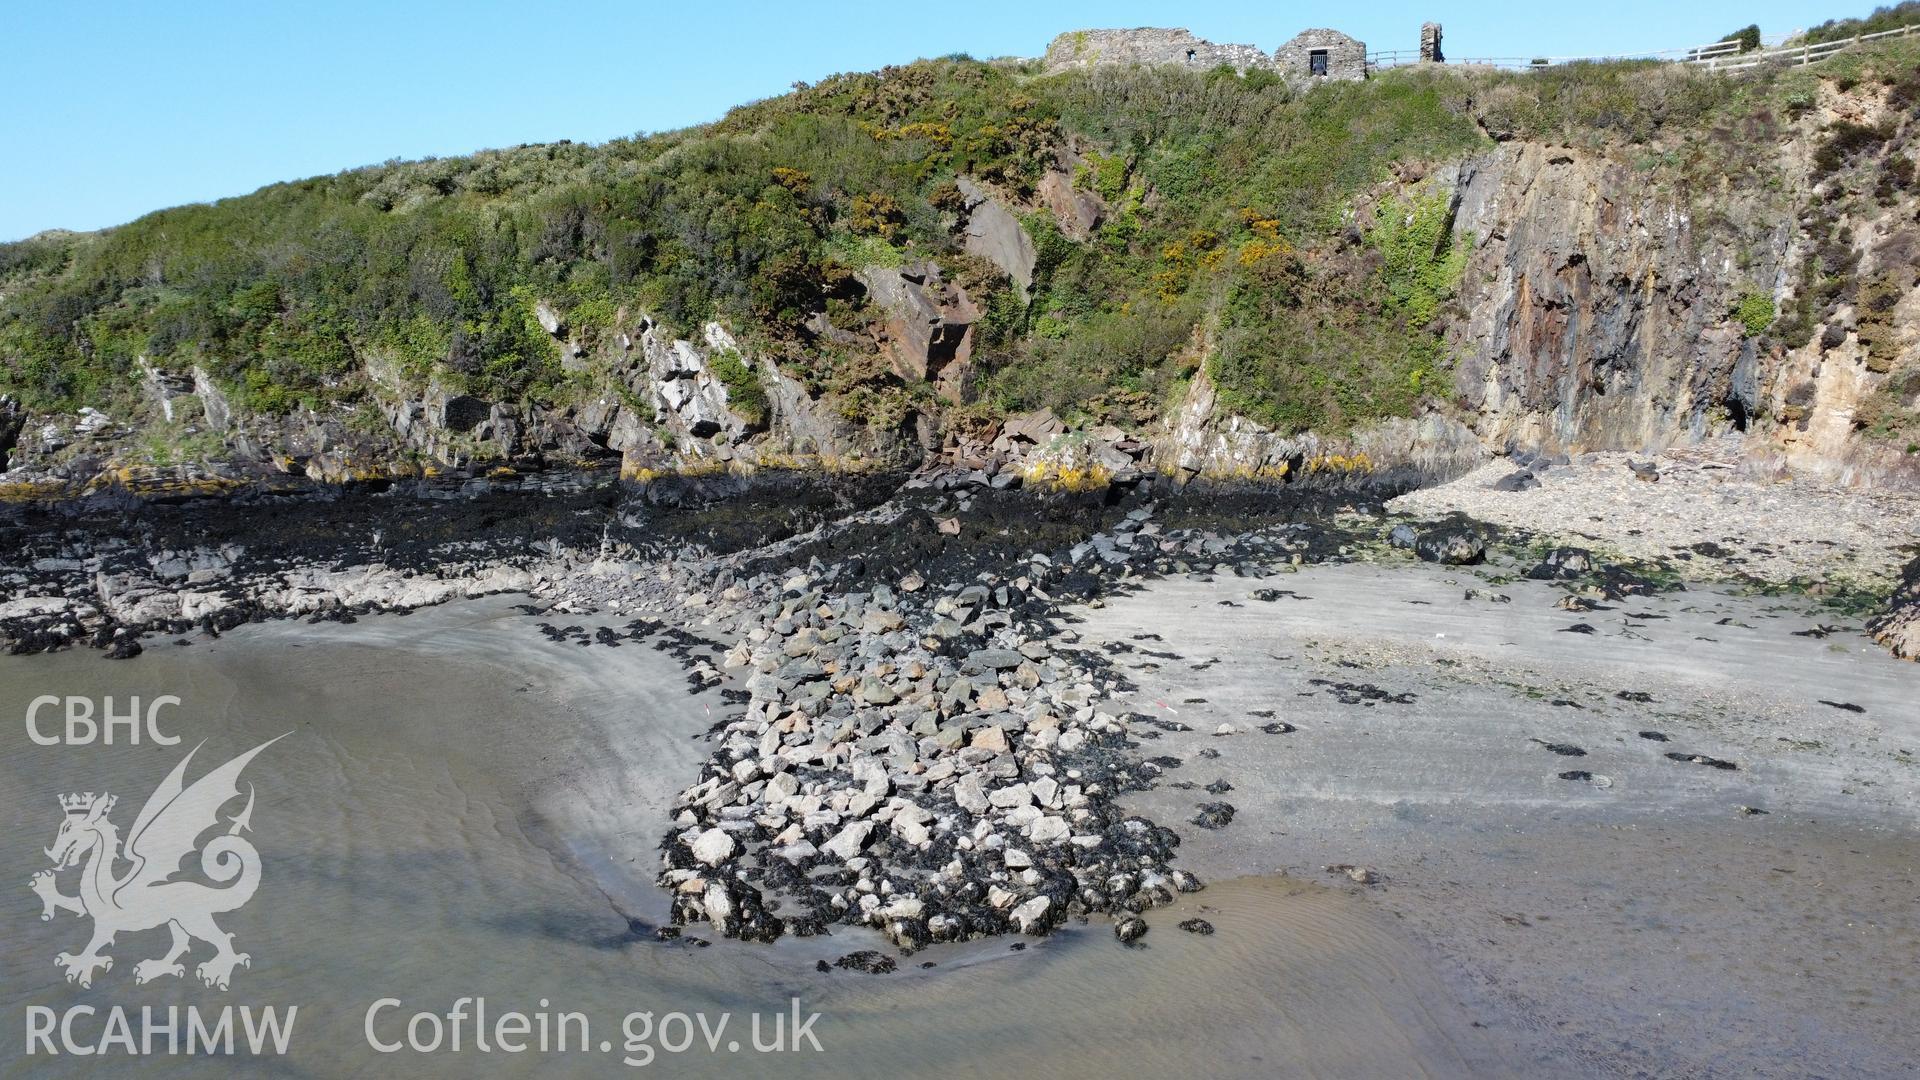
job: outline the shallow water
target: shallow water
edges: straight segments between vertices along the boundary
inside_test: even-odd
[[[265,624],[181,647],[158,641],[134,661],[109,662],[90,650],[0,661],[0,812],[8,827],[0,858],[8,931],[0,958],[0,1011],[10,1032],[0,1043],[0,1073],[80,1076],[109,1062],[27,1052],[23,1021],[31,1006],[299,1006],[287,1057],[222,1060],[222,1071],[266,1075],[604,1075],[648,1054],[626,1044],[622,1017],[634,1011],[732,1014],[713,1051],[696,1029],[692,1048],[671,1054],[678,1030],[649,1034],[654,1064],[688,1076],[733,1073],[857,1076],[1397,1075],[1489,1075],[1494,1056],[1410,943],[1386,920],[1344,893],[1273,876],[1225,881],[1152,914],[1144,947],[1125,949],[1097,922],[1012,952],[1009,940],[925,950],[889,976],[815,972],[814,962],[878,943],[857,931],[775,945],[656,943],[643,931],[667,906],[650,881],[669,798],[696,775],[706,729],[724,709],[717,693],[690,695],[677,662],[641,644],[616,649],[548,643],[502,599],[339,625]],[[285,731],[244,773],[257,792],[251,832],[264,861],[261,888],[249,904],[218,919],[252,958],[225,994],[190,980],[206,944],[188,956],[189,977],[134,985],[133,962],[165,951],[162,930],[125,935],[108,951],[119,961],[85,990],[64,982],[53,955],[84,946],[88,926],[70,913],[44,923],[27,884],[61,820],[58,793],[109,790],[121,798],[112,818],[125,830],[149,792],[190,747],[204,740],[187,780]],[[488,1012],[581,1011],[592,1027],[587,1049],[561,1052],[376,1053],[363,1030],[367,1008],[382,997],[402,1000],[375,1025],[381,1040],[397,1040],[413,1011],[446,1012],[458,997],[485,997]],[[180,745],[35,746],[24,722],[29,702],[40,694],[183,699],[158,725]],[[760,1058],[749,1046],[750,1013],[789,1013],[796,997],[820,1045]],[[147,1058],[140,1072],[202,1073],[204,1060]],[[1175,924],[1200,914],[1219,929],[1212,937],[1184,933]],[[79,1041],[98,1039],[98,1019],[79,1020]]]

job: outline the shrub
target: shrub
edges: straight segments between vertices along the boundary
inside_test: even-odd
[[[1737,303],[1733,313],[1734,317],[1744,328],[1748,336],[1757,336],[1766,330],[1774,321],[1776,314],[1775,302],[1770,295],[1756,291],[1749,291]]]
[[[770,403],[758,372],[748,366],[737,351],[728,349],[715,352],[709,359],[709,368],[726,388],[728,393],[728,408],[753,428],[765,427],[770,415]]]
[[[1855,156],[1878,147],[1893,134],[1888,128],[1840,120],[1829,126],[1827,139],[1814,154],[1815,178],[1833,173],[1845,165]]]
[[[1813,27],[1800,36],[1794,44],[1815,44],[1882,32],[1920,23],[1920,0],[1904,0],[1900,3],[1877,8],[1865,18],[1831,20]]]
[[[1730,41],[1739,41],[1739,53],[1753,52],[1761,47],[1761,31],[1757,24],[1751,24],[1747,26],[1724,36],[1719,40],[1723,42]]]

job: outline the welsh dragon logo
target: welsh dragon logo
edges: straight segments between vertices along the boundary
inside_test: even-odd
[[[29,884],[43,902],[42,920],[50,920],[60,910],[93,919],[92,939],[78,955],[61,951],[55,961],[69,981],[88,988],[97,971],[110,971],[114,960],[103,952],[121,935],[167,926],[172,943],[163,957],[139,961],[133,968],[136,984],[186,973],[181,961],[196,939],[214,947],[214,955],[196,966],[195,973],[205,985],[227,991],[235,967],[250,966],[250,954],[233,949],[233,938],[214,922],[215,915],[236,910],[249,902],[259,883],[261,860],[255,846],[239,833],[249,830],[255,795],[249,783],[245,808],[227,821],[227,831],[199,844],[201,835],[222,824],[218,812],[241,793],[237,783],[245,765],[284,734],[242,754],[185,786],[184,772],[199,747],[188,753],[150,796],[134,820],[122,850],[120,831],[109,816],[118,800],[110,794],[78,793],[59,797],[64,816],[52,847],[43,850],[55,867],[35,873]],[[193,880],[173,880],[196,849],[202,874],[216,885]],[[78,895],[60,893],[56,873],[80,865]]]

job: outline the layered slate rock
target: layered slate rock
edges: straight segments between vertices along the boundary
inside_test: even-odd
[[[1030,293],[1037,259],[1037,252],[1033,241],[1018,218],[992,195],[971,178],[961,175],[955,182],[965,201],[966,221],[961,237],[966,252],[987,260],[1001,270],[1013,283],[1023,299]]]
[[[958,402],[961,384],[970,366],[973,325],[983,314],[963,288],[944,280],[936,263],[921,260],[895,269],[876,267],[862,270],[857,277],[868,291],[868,299],[887,316],[884,352],[895,372],[908,380],[932,382],[943,396]]]

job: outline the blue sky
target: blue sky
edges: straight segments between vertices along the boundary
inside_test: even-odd
[[[1274,47],[1306,26],[1334,26],[1365,40],[1372,50],[1415,47],[1421,21],[1443,22],[1452,57],[1607,54],[1695,45],[1756,20],[1770,37],[1836,16],[1861,15],[1873,5],[1761,0],[1683,4],[1626,0],[1585,8],[1490,2],[1364,4],[1107,0],[1079,3],[971,1],[959,4],[873,3],[490,3],[485,0],[323,4],[192,0],[172,4],[13,0],[0,15],[0,148],[0,239],[15,239],[52,227],[90,229],[120,223],[154,209],[248,192],[264,184],[378,162],[565,138],[594,141],[713,120],[734,104],[783,92],[794,81],[958,51],[980,56],[1038,55],[1056,32],[1090,26],[1184,25],[1204,38]]]

